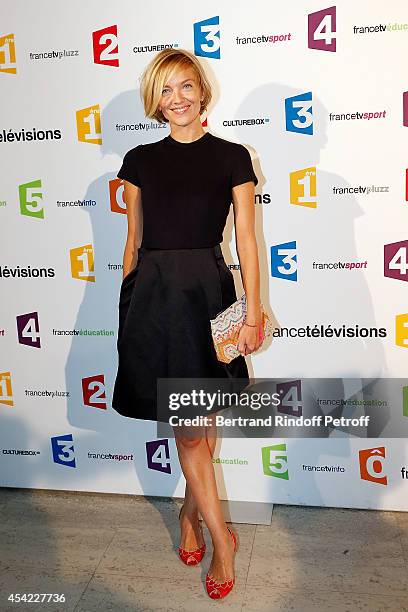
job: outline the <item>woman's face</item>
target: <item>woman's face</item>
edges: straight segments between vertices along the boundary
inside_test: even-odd
[[[176,71],[163,87],[162,94],[159,104],[159,108],[164,116],[170,123],[179,126],[186,126],[190,124],[199,117],[201,102],[203,95],[193,68],[189,67]]]

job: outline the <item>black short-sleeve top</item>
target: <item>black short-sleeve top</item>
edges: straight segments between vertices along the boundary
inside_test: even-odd
[[[139,145],[127,152],[117,176],[141,188],[143,216],[143,233],[141,247],[168,249],[212,247],[222,242],[224,228],[232,200],[232,187],[251,181],[257,184],[258,180],[254,172],[249,152],[243,145],[225,140],[207,132],[197,140],[187,143],[177,141],[169,135],[157,142]]]

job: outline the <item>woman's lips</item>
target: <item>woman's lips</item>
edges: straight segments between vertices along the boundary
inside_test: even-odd
[[[190,107],[190,105],[188,105],[186,106],[172,109],[172,111],[176,113],[177,115],[181,115],[185,113]]]

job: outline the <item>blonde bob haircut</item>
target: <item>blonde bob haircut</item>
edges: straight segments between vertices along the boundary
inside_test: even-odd
[[[156,54],[156,55],[147,66],[142,75],[140,81],[140,94],[143,102],[146,117],[157,120],[160,123],[169,122],[158,108],[162,94],[163,88],[168,79],[172,77],[175,72],[180,69],[191,68],[195,71],[196,77],[204,95],[200,108],[200,116],[206,109],[211,101],[212,95],[211,86],[199,61],[192,53],[184,49],[166,48]]]

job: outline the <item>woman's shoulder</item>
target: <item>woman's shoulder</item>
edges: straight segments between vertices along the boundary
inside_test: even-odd
[[[227,154],[236,154],[238,155],[244,151],[249,151],[243,144],[228,140],[215,135],[211,133],[211,140],[214,146],[221,150]]]
[[[160,147],[164,139],[162,139],[157,141],[145,143],[140,143],[128,150],[125,154],[129,158],[133,158],[143,156],[151,152],[153,152],[159,147]]]

